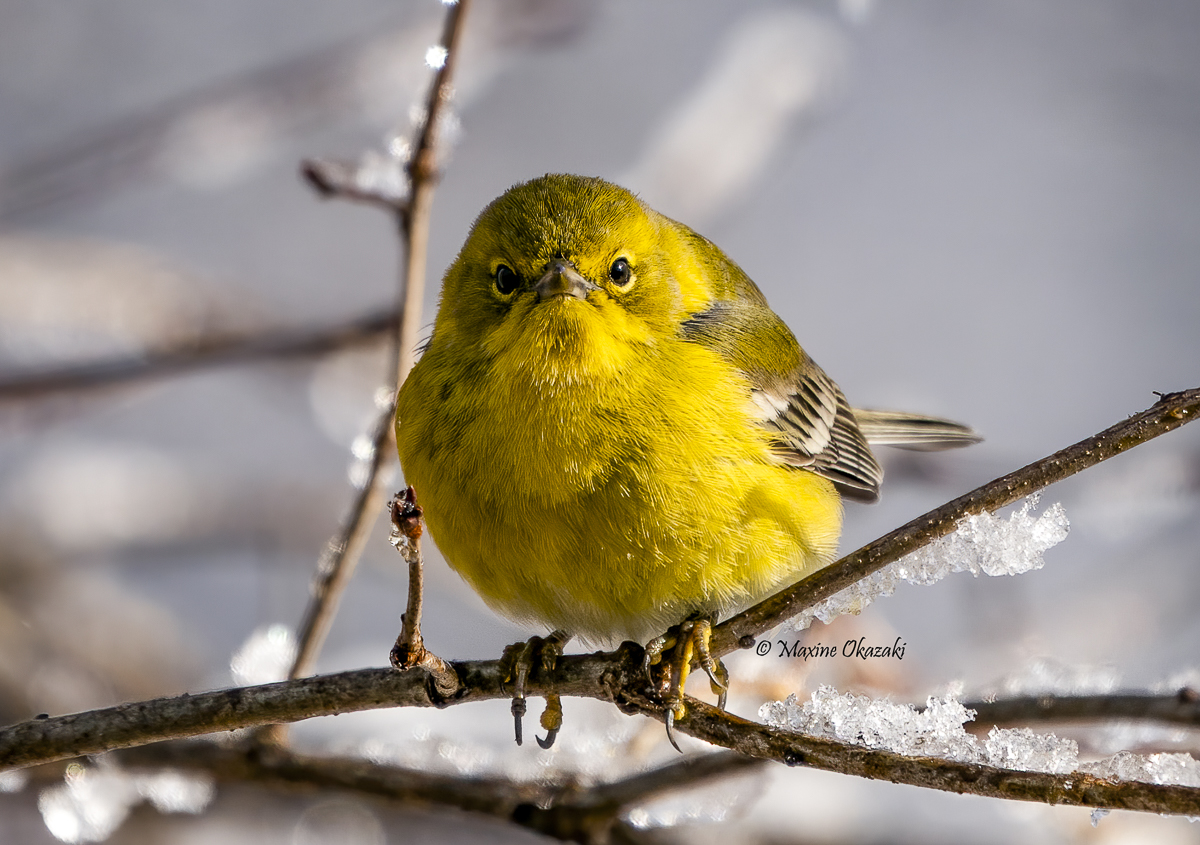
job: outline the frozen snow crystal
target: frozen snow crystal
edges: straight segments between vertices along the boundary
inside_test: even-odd
[[[688,824],[709,824],[728,820],[746,812],[765,791],[767,779],[765,770],[757,769],[746,773],[720,778],[708,784],[668,794],[633,808],[626,815],[626,819],[632,826],[642,830],[673,827]]]
[[[27,771],[20,769],[8,770],[0,773],[0,793],[16,793],[22,791],[28,782],[29,776]]]
[[[232,657],[230,666],[235,683],[243,686],[276,682],[284,679],[295,657],[297,646],[293,635],[287,626],[279,624],[257,628]]]
[[[55,838],[68,843],[95,842],[105,840],[119,827],[138,798],[134,782],[120,770],[70,767],[63,783],[45,790],[39,795],[38,807],[48,830]]]
[[[69,767],[63,783],[46,789],[39,795],[38,806],[48,830],[60,841],[73,843],[105,841],[124,821],[132,807],[147,799],[161,812],[201,812],[212,799],[215,791],[212,781],[206,777],[168,770],[147,774],[131,773],[111,765],[90,767],[75,764]]]
[[[1157,784],[1169,784],[1193,787],[1200,787],[1200,762],[1187,753],[1161,753],[1144,756],[1123,750],[1110,757],[1081,767],[1082,771],[1107,780],[1122,781],[1138,781]]]
[[[215,786],[211,779],[193,774],[169,769],[136,777],[139,795],[149,801],[160,813],[179,813],[198,814],[206,808],[215,795]]]
[[[1013,730],[993,729],[983,746],[963,728],[964,723],[974,720],[975,712],[966,708],[952,696],[942,699],[930,697],[924,710],[918,711],[910,705],[841,693],[823,684],[808,701],[800,703],[793,694],[784,701],[765,704],[758,713],[767,724],[815,736],[911,756],[928,756],[1018,770],[1067,773],[1075,769],[1078,759],[1078,745],[1072,740],[1059,739],[1051,734],[1036,734],[1028,729]]]
[[[816,736],[912,756],[937,756],[960,761],[977,761],[979,756],[976,740],[963,730],[962,724],[974,718],[975,713],[963,707],[957,700],[930,698],[924,711],[918,712],[911,705],[841,693],[823,684],[801,705],[793,694],[784,701],[766,704],[760,710],[760,716],[767,724]]]
[[[999,768],[1065,774],[1074,771],[1078,765],[1078,745],[1074,740],[1057,738],[1054,734],[1037,734],[1028,728],[1012,729],[993,728],[984,743],[985,763]]]
[[[892,594],[900,582],[929,585],[954,572],[968,571],[977,576],[981,573],[992,576],[1020,574],[1043,566],[1043,553],[1064,539],[1070,527],[1062,506],[1056,503],[1037,516],[1030,514],[1039,497],[1035,493],[1006,520],[988,513],[969,516],[960,521],[955,531],[892,563],[798,615],[790,624],[795,631],[807,628],[814,618],[827,622],[846,613],[858,614],[877,597]]]

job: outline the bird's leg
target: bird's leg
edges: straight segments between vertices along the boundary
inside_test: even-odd
[[[728,687],[728,672],[722,662],[712,657],[710,647],[713,620],[705,616],[694,616],[647,644],[643,667],[650,678],[650,667],[662,661],[664,654],[669,648],[672,652],[666,672],[665,683],[660,687],[665,713],[665,722],[668,739],[676,751],[680,750],[674,735],[674,722],[685,717],[684,688],[691,670],[691,662],[695,659],[708,675],[712,690],[718,697],[718,706],[724,710]]]
[[[678,626],[674,626],[665,633],[654,638],[644,648],[643,671],[648,681],[653,685],[652,667],[660,663],[664,654],[676,644],[678,631]]]
[[[712,629],[712,621],[708,618],[703,618],[696,621],[693,633],[697,658],[701,666],[709,678],[711,691],[718,696],[718,709],[725,710],[729,684],[729,672],[721,661],[712,657],[710,648]]]
[[[538,662],[537,669],[544,673],[553,671],[570,635],[560,630],[556,630],[546,637],[532,637],[527,641],[507,646],[501,658],[504,669],[505,684],[513,683],[513,695],[511,709],[514,720],[515,739],[518,745],[523,745],[523,718],[526,712],[525,688],[528,680],[534,669],[534,660]],[[537,737],[539,746],[547,749],[552,746],[563,722],[561,698],[557,693],[550,692],[545,695],[547,704],[540,721],[547,734],[545,739]]]

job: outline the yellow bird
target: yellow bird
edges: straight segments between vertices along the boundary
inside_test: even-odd
[[[398,395],[397,440],[405,480],[415,488],[431,534],[448,562],[493,608],[513,619],[595,643],[648,639],[687,619],[713,620],[740,611],[832,561],[841,528],[841,497],[874,502],[883,474],[867,443],[876,438],[916,448],[942,448],[976,441],[973,431],[955,423],[915,415],[853,411],[835,383],[810,359],[749,277],[711,241],[651,209],[627,190],[595,178],[551,174],[511,188],[482,212],[445,277],[433,334]]]

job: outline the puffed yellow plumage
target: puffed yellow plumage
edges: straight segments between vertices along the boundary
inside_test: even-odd
[[[403,470],[422,504],[430,532],[447,560],[491,606],[510,617],[597,642],[648,638],[693,614],[722,616],[743,608],[831,561],[841,528],[841,495],[873,501],[882,476],[858,421],[837,386],[813,363],[746,274],[706,238],[648,208],[631,193],[599,179],[551,174],[510,189],[482,212],[445,277],[433,334],[398,396],[397,439]],[[902,442],[971,443],[970,431],[942,421],[873,412],[862,424]]]

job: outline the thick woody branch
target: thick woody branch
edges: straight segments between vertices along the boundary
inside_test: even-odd
[[[73,714],[32,720],[0,730],[0,769],[26,766],[154,742],[343,713],[394,707],[443,707],[451,704],[511,697],[505,688],[499,660],[449,663],[461,683],[453,699],[440,698],[425,672],[399,672],[390,668],[366,669],[262,685],[164,698]],[[641,648],[628,644],[615,652],[562,657],[554,677],[555,689],[565,694],[612,699],[624,680],[641,667]],[[541,691],[542,678],[532,690]]]
[[[438,700],[424,674],[375,669],[126,705],[87,713],[31,721],[0,731],[0,767],[20,767],[149,742],[324,715],[394,706],[444,706],[453,702]],[[1110,781],[1079,773],[1061,775],[1010,770],[933,758],[908,757],[770,728],[689,699],[687,716],[676,722],[676,729],[746,756],[947,791],[1046,803],[1193,815],[1200,814],[1200,788]],[[640,649],[630,644],[615,653],[563,656],[551,684],[535,679],[529,692],[553,692],[610,700],[626,712],[662,719],[661,704],[644,689]],[[464,683],[454,702],[509,697],[502,686],[499,663],[493,661],[450,664]]]

